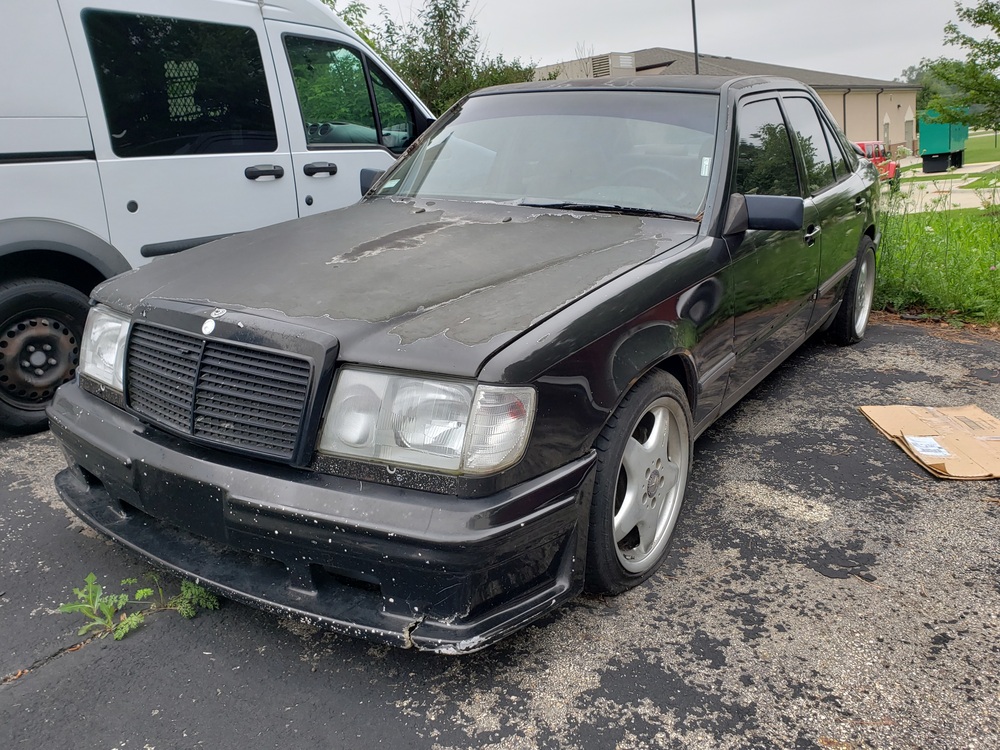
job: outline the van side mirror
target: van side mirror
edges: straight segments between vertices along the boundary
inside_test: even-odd
[[[748,230],[800,230],[804,223],[804,200],[799,197],[737,194],[730,195],[729,209],[724,227],[724,235],[739,234]]]
[[[360,170],[360,188],[362,196],[366,196],[375,183],[385,172],[385,170],[379,170],[368,168],[364,168]]]

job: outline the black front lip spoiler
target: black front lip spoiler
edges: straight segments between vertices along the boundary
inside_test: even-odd
[[[55,477],[60,496],[85,522],[161,567],[183,575],[231,599],[321,625],[352,636],[445,653],[465,653],[485,648],[581,592],[590,494],[594,472],[594,455],[589,455],[558,470],[489,498],[463,499],[318,475],[202,449],[149,430],[131,416],[72,385],[60,389],[49,411],[52,430],[64,447],[70,466]],[[344,569],[361,576],[349,582],[335,574]],[[284,497],[282,505],[269,500]]]

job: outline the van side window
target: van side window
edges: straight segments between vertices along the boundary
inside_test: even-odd
[[[381,132],[384,145],[395,153],[401,153],[411,143],[415,136],[415,118],[412,106],[395,85],[378,70],[370,66],[371,75],[381,127]]]
[[[114,153],[121,157],[257,152],[274,152],[277,148],[276,128],[258,41],[253,29],[172,18],[92,10],[83,12],[83,23],[91,52]]]
[[[381,144],[398,153],[403,151],[413,138],[414,120],[412,108],[395,86],[376,69],[368,67],[373,88],[369,90],[365,64],[359,52],[348,47],[329,41],[288,35],[284,38],[309,146],[317,148],[348,144]],[[376,106],[372,107],[372,93]]]

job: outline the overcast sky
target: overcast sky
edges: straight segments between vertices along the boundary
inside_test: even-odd
[[[964,57],[959,49],[942,45],[944,24],[956,17],[952,0],[696,0],[699,52],[817,70],[891,80],[899,76],[902,70],[926,57]],[[691,0],[470,0],[479,33],[489,53],[545,65],[577,58],[579,48],[587,53],[624,52],[658,46],[692,51]],[[368,20],[375,21],[380,3],[399,18],[408,19],[423,4],[418,0],[365,0],[373,10]]]

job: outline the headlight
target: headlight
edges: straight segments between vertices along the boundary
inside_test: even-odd
[[[437,380],[343,367],[339,373],[328,408],[318,448],[323,453],[454,473],[485,474],[503,469],[519,460],[526,446],[535,409],[535,393],[532,388],[482,385],[466,381]]]
[[[130,320],[127,316],[114,312],[106,306],[98,305],[90,310],[85,327],[80,355],[80,372],[85,375],[120,392],[123,390],[123,374],[125,354],[125,346],[129,330]]]

